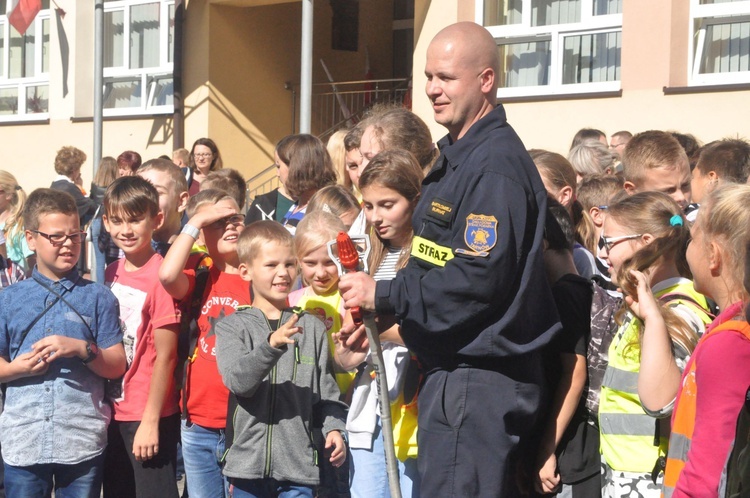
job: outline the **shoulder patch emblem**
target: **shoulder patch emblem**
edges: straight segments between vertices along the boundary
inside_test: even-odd
[[[489,251],[497,244],[497,219],[493,216],[474,214],[470,214],[466,219],[466,225],[464,237],[467,247],[475,252],[478,256],[487,256]]]

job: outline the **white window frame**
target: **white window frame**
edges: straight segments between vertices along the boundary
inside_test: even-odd
[[[18,95],[18,108],[16,114],[8,115],[0,115],[0,122],[37,121],[49,120],[49,110],[44,113],[26,113],[26,92],[28,88],[38,86],[48,86],[48,104],[49,102],[49,72],[44,73],[42,57],[43,53],[43,45],[42,41],[43,33],[42,27],[45,20],[49,22],[51,39],[51,32],[50,9],[42,9],[35,18],[33,24],[36,39],[34,45],[34,76],[29,77],[9,78],[10,62],[10,33],[11,27],[6,13],[0,13],[0,28],[4,41],[2,59],[3,66],[0,73],[0,90],[11,89],[17,89]],[[49,48],[51,51],[52,43],[50,38]],[[9,8],[10,2],[6,2]]]
[[[531,0],[523,0],[523,6],[521,23],[507,26],[485,26],[499,45],[505,43],[519,43],[535,41],[550,41],[550,66],[549,85],[499,88],[497,94],[498,98],[536,96],[548,96],[585,93],[613,92],[621,90],[621,81],[568,84],[562,84],[562,72],[564,44],[564,38],[570,36],[587,35],[622,31],[622,14],[593,15],[594,0],[581,0],[581,18],[580,22],[543,26],[531,26]],[[484,26],[484,0],[475,0],[475,22]]]
[[[107,84],[120,80],[140,79],[141,89],[147,89],[141,96],[141,103],[140,107],[114,108],[106,108],[102,110],[105,117],[120,116],[131,116],[161,114],[173,114],[175,105],[159,105],[153,104],[158,79],[164,77],[174,77],[173,62],[169,62],[169,9],[174,6],[174,0],[120,0],[104,2],[104,12],[123,11],[124,36],[122,60],[124,66],[104,68],[103,72],[105,99]],[[132,69],[128,68],[130,60],[130,11],[132,6],[160,3],[160,25],[159,32],[160,42],[159,65],[154,67]]]
[[[750,22],[750,0],[713,4],[701,5],[698,0],[690,0],[690,38],[693,42],[689,43],[688,60],[689,75],[688,82],[689,86],[717,85],[750,83],[750,71],[745,71],[725,73],[712,73],[700,74],[701,59],[705,45],[706,31],[707,26],[724,24],[731,22]]]

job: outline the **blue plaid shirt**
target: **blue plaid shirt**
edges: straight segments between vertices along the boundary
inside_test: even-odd
[[[4,410],[0,418],[0,442],[4,462],[14,466],[28,466],[36,464],[74,464],[89,460],[103,452],[107,442],[106,434],[111,412],[104,395],[105,381],[94,373],[77,358],[60,358],[51,362],[46,374],[18,379],[8,383]],[[9,362],[19,354],[29,352],[35,342],[46,336],[61,335],[94,342],[103,350],[122,341],[118,301],[107,287],[81,278],[75,269],[57,283],[42,275],[34,268],[32,278],[17,283],[0,293],[0,355]],[[64,297],[88,323],[93,332],[94,337],[75,312],[60,299],[52,305],[56,297],[33,279],[39,279]],[[32,328],[21,344],[22,333],[47,306],[51,308]]]

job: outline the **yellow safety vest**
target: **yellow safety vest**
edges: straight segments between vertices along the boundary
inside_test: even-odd
[[[640,366],[639,323],[629,312],[626,321],[621,325],[612,341],[608,353],[609,362],[602,382],[599,415],[601,452],[609,467],[617,471],[640,473],[652,472],[658,459],[666,455],[669,437],[669,421],[665,420],[661,423],[644,411],[637,392],[638,378]],[[683,281],[655,293],[656,298],[669,294],[684,295],[708,310],[706,299],[693,288],[692,282]],[[674,300],[669,300],[670,304],[688,304],[706,324],[711,322],[711,317],[688,300],[682,301],[676,296]]]

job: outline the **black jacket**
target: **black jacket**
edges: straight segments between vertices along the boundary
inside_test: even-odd
[[[80,189],[72,182],[65,180],[57,180],[51,184],[50,188],[66,192],[72,195],[75,200],[80,220],[81,227],[85,225],[93,218],[97,208],[96,202],[92,199],[83,195]]]
[[[500,106],[471,127],[463,137],[452,144],[448,135],[438,143],[442,154],[423,182],[421,196],[413,217],[414,236],[411,259],[392,281],[377,281],[376,306],[378,314],[395,314],[402,320],[402,338],[427,368],[447,368],[462,364],[492,368],[496,358],[522,355],[540,350],[561,327],[543,267],[542,245],[547,193],[537,170],[520,139],[506,121],[504,109]]]

